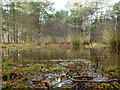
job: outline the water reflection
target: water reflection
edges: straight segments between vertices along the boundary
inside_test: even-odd
[[[62,59],[75,59],[79,58],[91,60],[97,64],[95,65],[97,65],[101,64],[107,66],[116,65],[120,66],[118,65],[119,63],[119,58],[120,58],[118,53],[112,51],[108,48],[96,49],[86,49],[82,48],[78,49],[63,49],[59,48],[55,49],[51,48],[53,49],[49,49],[43,48],[44,49],[38,48],[28,48],[21,50],[17,49],[15,50],[7,49],[3,49],[2,52],[2,60],[5,61],[6,59],[10,61],[11,62],[37,62],[35,63],[40,62],[45,60]]]

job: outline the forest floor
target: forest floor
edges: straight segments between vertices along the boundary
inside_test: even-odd
[[[2,82],[3,90],[9,89],[10,88],[14,88],[11,90],[14,90],[20,88],[36,88],[38,89],[43,88],[47,89],[48,87],[55,88],[76,88],[76,84],[78,89],[80,89],[79,84],[77,84],[71,81],[68,77],[68,75],[73,77],[74,76],[90,76],[94,77],[93,81],[106,81],[110,79],[120,78],[119,74],[120,72],[120,67],[112,67],[110,68],[106,67],[102,67],[100,66],[96,68],[98,69],[94,68],[97,66],[95,64],[88,60],[83,59],[65,60],[62,59],[57,61],[55,60],[51,60],[51,63],[47,64],[43,63],[22,64],[14,63],[8,63],[6,60],[3,64],[2,62],[2,77],[3,81]],[[90,89],[90,90],[94,88],[95,89],[115,89],[108,83],[96,83],[98,84],[92,83],[86,83],[84,86],[84,88]],[[117,82],[113,82],[114,85],[118,88],[120,88],[120,84]],[[87,78],[83,78],[82,80],[87,80]],[[91,65],[91,68],[89,68],[89,65]],[[47,85],[45,84],[46,82],[47,84]],[[47,62],[49,62],[48,60]],[[79,80],[81,80],[80,78]],[[55,62],[57,63],[54,63]]]

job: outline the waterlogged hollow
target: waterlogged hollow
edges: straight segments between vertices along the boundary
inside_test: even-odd
[[[2,85],[3,83],[3,88],[9,87],[7,86],[14,88],[18,88],[22,87],[27,88],[27,87],[34,88],[49,88],[46,86],[51,86],[52,88],[69,87],[74,87],[74,85],[72,81],[68,79],[67,75],[74,75],[72,74],[79,75],[86,75],[94,77],[93,81],[94,80],[105,80],[113,78],[118,78],[119,72],[120,71],[115,68],[118,68],[120,64],[119,61],[119,54],[116,52],[112,52],[109,48],[93,49],[86,49],[82,48],[76,49],[64,49],[60,48],[54,49],[42,48],[44,49],[38,48],[34,48],[18,49],[14,49],[14,50],[6,48],[2,50],[2,74],[3,80]],[[112,74],[115,73],[115,75],[111,75],[111,73],[112,71]],[[46,85],[46,83],[47,81],[47,85]]]
[[[90,60],[95,63],[96,63],[98,59],[98,63],[102,64],[103,65],[112,66],[110,65],[115,65],[120,66],[118,65],[119,63],[119,54],[116,52],[112,52],[109,48],[95,49],[86,49],[82,48],[78,49],[63,49],[59,48],[55,49],[51,48],[53,49],[49,49],[43,48],[44,49],[38,48],[27,48],[22,50],[16,49],[15,50],[9,49],[3,49],[2,52],[2,61],[8,60],[10,64],[11,63],[15,63],[15,62],[19,64],[20,63],[33,63],[44,62],[45,60],[49,60],[50,62],[53,61],[61,61],[58,59],[79,59],[77,58]]]

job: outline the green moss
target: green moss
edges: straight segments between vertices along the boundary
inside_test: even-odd
[[[64,71],[68,69],[66,68],[62,68],[54,67],[56,68],[52,68],[49,70],[54,71]]]
[[[33,67],[42,66],[42,67],[46,65],[44,64],[36,64],[34,65],[33,66]]]

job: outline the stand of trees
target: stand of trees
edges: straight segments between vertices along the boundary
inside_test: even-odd
[[[108,1],[106,5],[110,7],[105,8],[106,6],[105,0],[99,0],[96,2],[91,2],[83,4],[79,3],[81,2],[76,2],[67,4],[68,9],[64,10],[56,11],[55,10],[52,6],[54,4],[46,0],[45,1],[37,2],[11,2],[8,0],[7,2],[3,1],[2,4],[2,42],[5,43],[38,43],[36,44],[45,43],[61,43],[76,42],[89,43],[90,41],[94,42],[107,43],[111,41],[113,41],[110,43],[117,44],[114,46],[120,47],[120,2],[119,2],[112,6],[111,7]]]

